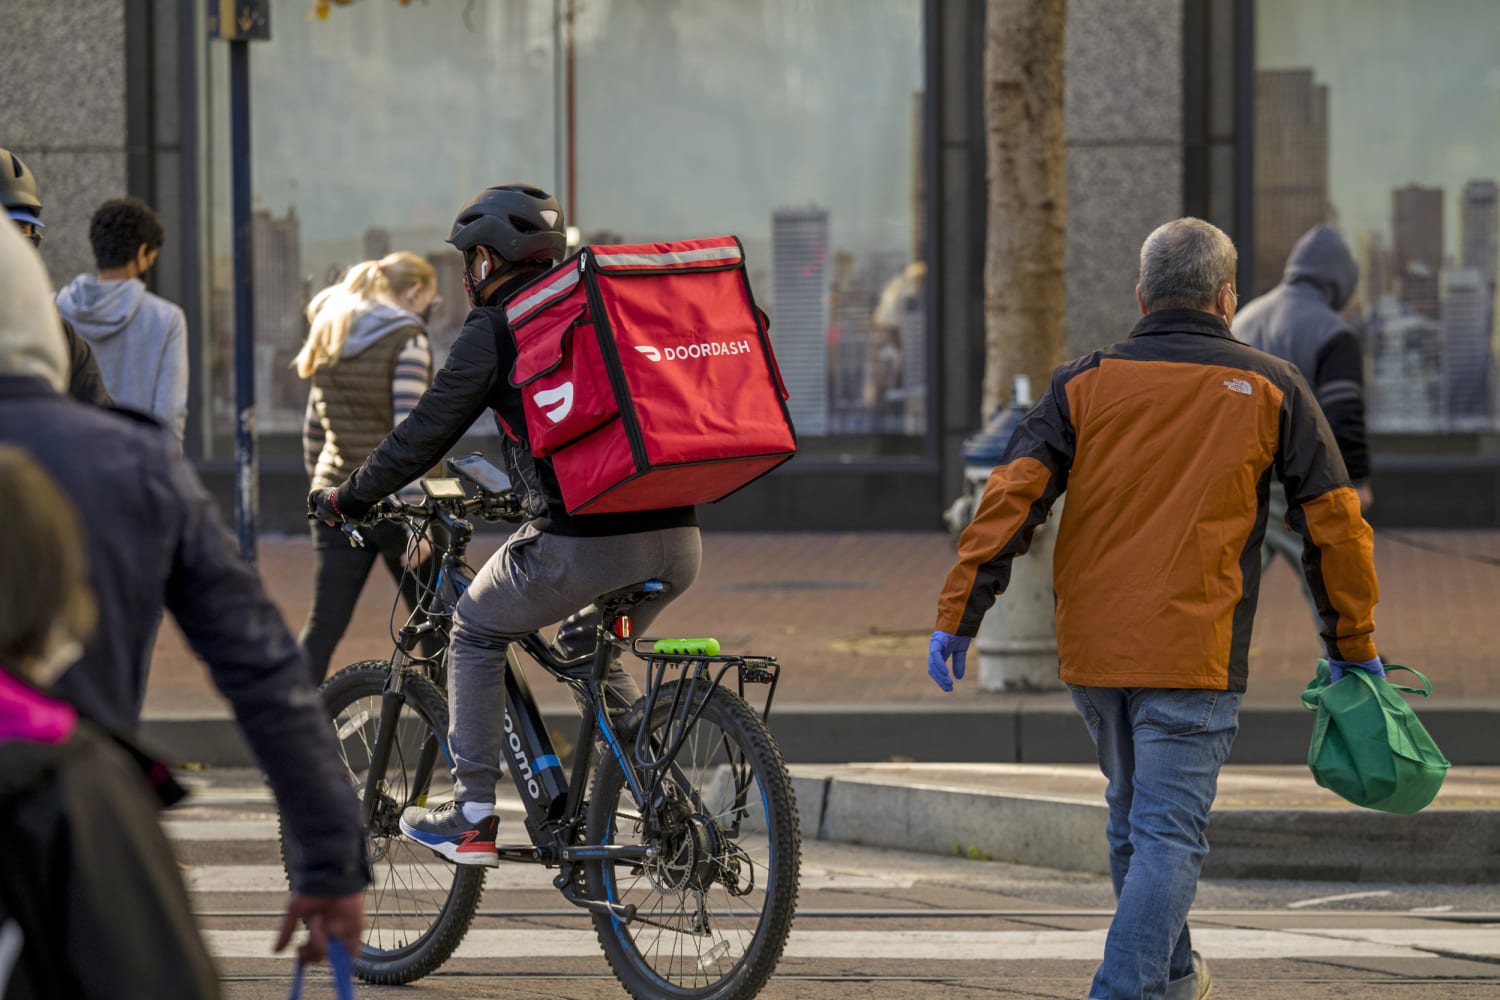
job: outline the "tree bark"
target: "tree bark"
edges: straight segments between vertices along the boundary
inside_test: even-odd
[[[1064,49],[1067,0],[988,0],[985,30],[984,107],[986,121],[988,198],[985,292],[986,359],[981,412],[985,419],[1009,402],[1014,375],[1029,376],[1034,400],[1046,389],[1052,370],[1064,360],[1066,187],[1064,109]]]

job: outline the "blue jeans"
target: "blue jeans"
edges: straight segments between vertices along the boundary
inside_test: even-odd
[[[1166,995],[1169,981],[1182,980],[1193,973],[1187,918],[1208,846],[1205,833],[1219,775],[1236,731],[1242,694],[1209,690],[1087,687],[1068,685],[1095,744],[1100,768],[1107,778],[1109,869],[1118,904],[1106,940],[1104,957],[1091,986],[1090,998],[1160,999]]]

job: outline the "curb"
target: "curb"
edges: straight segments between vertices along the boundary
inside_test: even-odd
[[[1017,696],[996,704],[889,704],[775,705],[770,725],[788,764],[834,764],[861,761],[1093,764],[1096,758],[1083,724],[1071,706],[1061,704],[1056,696]],[[146,719],[142,723],[143,738],[175,762],[189,761],[215,766],[253,766],[255,762],[231,716]],[[1228,765],[1305,764],[1313,714],[1301,709],[1244,708]],[[1459,766],[1500,766],[1500,741],[1493,737],[1500,725],[1500,706],[1419,706],[1420,717],[1451,762]],[[1029,699],[1047,698],[1045,705]]]
[[[926,786],[910,775],[883,780],[866,774],[844,774],[801,764],[792,770],[804,838],[945,854],[1084,873],[1107,874],[1106,809],[1101,794],[1095,801],[988,790],[964,790]],[[1500,811],[1480,808],[1432,808],[1412,816],[1397,816],[1354,808],[1215,808],[1208,832],[1210,850],[1201,872],[1204,878],[1371,882],[1470,883],[1500,878]]]

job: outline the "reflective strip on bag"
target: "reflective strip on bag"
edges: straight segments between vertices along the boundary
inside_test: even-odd
[[[738,245],[727,245],[668,253],[632,253],[594,254],[594,260],[600,268],[667,267],[709,262],[737,262],[743,258]]]
[[[580,271],[575,267],[569,267],[554,280],[540,287],[507,307],[506,314],[508,321],[513,324],[533,312],[542,305],[565,294],[578,284]]]

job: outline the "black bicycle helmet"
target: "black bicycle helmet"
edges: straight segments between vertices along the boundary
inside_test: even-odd
[[[10,217],[17,221],[41,225],[40,215],[43,207],[34,175],[19,158],[8,150],[0,149],[0,200]]]
[[[489,247],[510,264],[541,260],[554,264],[565,256],[566,238],[563,210],[555,198],[541,189],[525,184],[504,184],[486,188],[471,199],[460,212],[453,226],[448,242],[466,255],[477,246]]]

